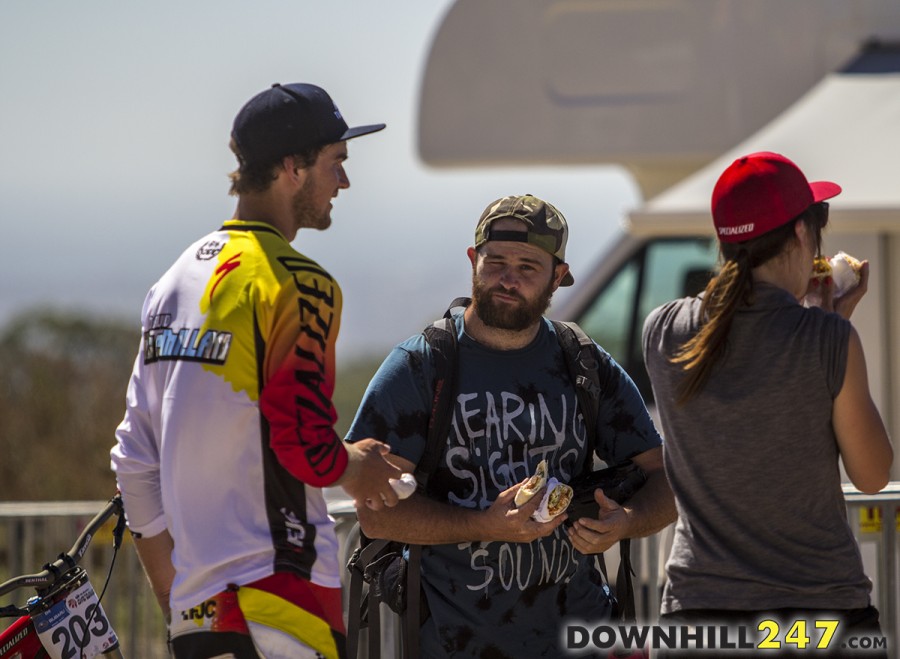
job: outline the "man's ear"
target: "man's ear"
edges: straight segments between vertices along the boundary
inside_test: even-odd
[[[562,280],[569,271],[569,264],[560,262],[556,265],[554,270],[553,291],[555,292],[558,288]]]
[[[471,263],[473,268],[475,267],[477,256],[477,251],[474,246],[467,249],[467,255]]]
[[[306,178],[308,169],[306,168],[298,166],[295,158],[289,155],[283,158],[280,164],[281,168],[291,181],[302,185]]]

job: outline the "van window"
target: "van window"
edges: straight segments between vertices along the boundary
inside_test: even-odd
[[[627,354],[630,335],[632,331],[630,314],[622,311],[632,308],[636,294],[640,266],[638,260],[632,259],[610,280],[600,294],[577,321],[584,331],[596,341],[618,361]]]
[[[576,319],[583,329],[613,356],[626,370],[638,386],[646,402],[652,402],[652,393],[644,365],[641,344],[641,335],[644,319],[656,307],[671,300],[688,295],[695,295],[704,289],[713,271],[718,254],[716,242],[710,238],[661,238],[650,241],[630,257],[610,280],[601,286],[596,297]]]

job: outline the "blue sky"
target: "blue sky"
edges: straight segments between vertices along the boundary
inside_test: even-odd
[[[0,217],[6,238],[4,259],[0,259],[0,324],[24,309],[48,305],[137,321],[145,292],[185,246],[232,215],[234,200],[227,195],[227,175],[235,166],[227,144],[233,116],[247,99],[273,82],[313,82],[328,90],[351,125],[386,122],[386,131],[349,142],[351,187],[335,201],[333,228],[321,233],[302,231],[293,245],[325,266],[340,282],[346,299],[338,359],[382,352],[440,314],[453,296],[469,293],[469,270],[465,252],[482,209],[495,197],[529,192],[553,202],[568,218],[572,234],[568,257],[577,278],[612,240],[625,210],[637,204],[636,186],[614,167],[439,169],[426,167],[415,154],[416,106],[429,43],[452,0],[352,0],[237,3],[232,0],[177,2],[8,0],[0,4]]]

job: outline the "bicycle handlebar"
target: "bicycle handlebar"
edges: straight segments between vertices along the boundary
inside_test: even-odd
[[[124,510],[121,495],[116,494],[96,516],[85,527],[69,551],[60,555],[56,561],[46,564],[41,572],[34,574],[22,575],[9,580],[0,585],[0,596],[24,587],[33,587],[39,591],[53,586],[59,578],[77,565],[87,550],[95,534],[112,515],[118,515],[118,521],[113,532],[114,548],[118,549],[121,544],[125,526]],[[7,607],[3,608],[4,613]]]

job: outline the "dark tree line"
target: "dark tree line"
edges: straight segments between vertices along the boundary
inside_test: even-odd
[[[79,316],[55,311],[32,311],[16,317],[0,331],[0,501],[106,499],[115,491],[115,480],[109,468],[109,451],[114,442],[114,432],[124,413],[125,392],[139,343],[140,328],[116,319]],[[378,363],[378,359],[339,368],[335,400],[339,415],[338,431],[343,435],[348,427],[367,383]]]
[[[0,443],[3,447],[0,465],[0,498],[8,500],[104,499],[115,491],[114,479],[109,468],[109,454],[115,428],[121,419],[124,407],[124,394],[139,339],[139,328],[118,321],[89,319],[52,311],[36,311],[21,315],[8,324],[0,336]]]

